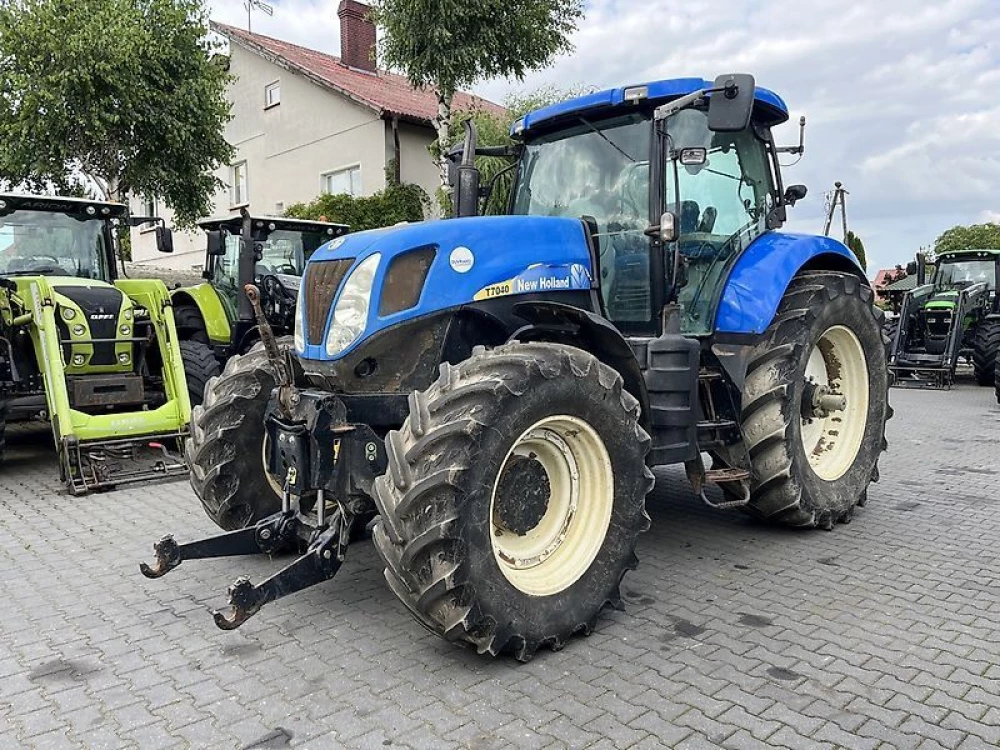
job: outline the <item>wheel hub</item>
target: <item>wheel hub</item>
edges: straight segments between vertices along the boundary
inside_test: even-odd
[[[802,402],[803,419],[825,418],[838,411],[844,411],[848,405],[846,397],[833,391],[828,385],[822,384],[810,380],[806,382]]]
[[[496,500],[493,511],[495,524],[499,530],[513,533],[519,536],[523,536],[536,527],[545,515],[551,494],[551,487],[548,474],[533,452],[527,456],[514,455],[506,465],[498,483]]]

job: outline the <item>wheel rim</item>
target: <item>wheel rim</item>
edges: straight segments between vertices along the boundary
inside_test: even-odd
[[[267,453],[269,444],[269,438],[265,430],[262,442],[262,448],[261,459],[263,472],[268,484],[274,493],[280,498],[283,493],[283,488],[281,483],[271,475],[268,469]]]
[[[823,333],[810,353],[805,372],[806,387],[803,392],[800,436],[809,464],[816,475],[825,481],[836,481],[851,468],[863,442],[868,416],[870,382],[865,354],[858,338],[848,327],[834,325]]]
[[[580,418],[559,414],[541,420],[522,433],[506,456],[493,488],[490,504],[490,539],[494,557],[505,578],[520,591],[533,596],[548,596],[567,589],[587,571],[603,545],[610,523],[614,499],[613,471],[607,449],[596,431]]]

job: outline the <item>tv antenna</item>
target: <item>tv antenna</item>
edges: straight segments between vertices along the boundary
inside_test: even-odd
[[[251,26],[251,12],[255,9],[259,10],[269,16],[273,16],[273,7],[261,0],[244,0],[243,5],[247,9],[248,19],[248,33],[252,33]]]

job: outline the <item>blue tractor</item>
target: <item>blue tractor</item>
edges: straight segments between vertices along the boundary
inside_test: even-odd
[[[827,237],[780,233],[787,209],[806,194],[804,186],[783,187],[777,156],[803,148],[776,146],[770,129],[788,119],[785,102],[744,74],[715,80],[677,79],[606,90],[535,111],[514,124],[516,172],[507,216],[474,216],[485,196],[472,156],[498,150],[477,148],[471,127],[453,169],[457,218],[402,225],[339,237],[321,247],[308,262],[299,296],[293,343],[265,335],[262,347],[230,361],[194,413],[187,455],[195,488],[208,514],[229,533],[185,545],[164,537],[145,575],[159,577],[186,559],[297,549],[299,556],[261,585],[240,578],[230,589],[230,610],[214,614],[220,628],[236,628],[268,602],[334,576],[364,524],[371,527],[390,588],[424,626],[448,639],[527,660],[541,647],[560,648],[574,633],[591,631],[602,608],[620,604],[620,580],[636,563],[636,540],[650,523],[644,506],[656,466],[681,463],[702,500],[787,526],[831,528],[850,519],[877,475],[889,410],[885,342],[865,274],[847,247]]]

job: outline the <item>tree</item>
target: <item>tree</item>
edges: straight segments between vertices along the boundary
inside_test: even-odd
[[[442,154],[450,143],[453,97],[460,88],[470,87],[479,81],[496,77],[511,77],[522,80],[527,72],[546,66],[557,55],[572,49],[568,37],[583,14],[583,0],[373,0],[371,17],[384,31],[379,47],[384,64],[402,70],[414,87],[432,87],[437,95],[438,111],[433,121],[437,132],[436,153],[443,187],[447,182],[447,167]]]
[[[230,74],[212,55],[216,47],[205,39],[207,16],[200,0],[9,0],[0,4],[0,125],[0,178],[34,187],[71,185],[81,172],[99,186],[108,199],[123,200],[128,193],[155,196],[175,211],[177,223],[183,226],[210,212],[211,197],[223,184],[212,172],[233,157],[222,131],[230,116],[225,90]]]
[[[862,240],[853,231],[848,230],[845,240],[845,244],[855,255],[858,259],[863,269],[867,269],[867,263],[864,244]]]
[[[987,249],[1000,248],[1000,224],[994,223],[987,223],[967,226],[959,225],[951,228],[940,235],[934,243],[934,253],[938,255],[945,252],[972,249]]]

